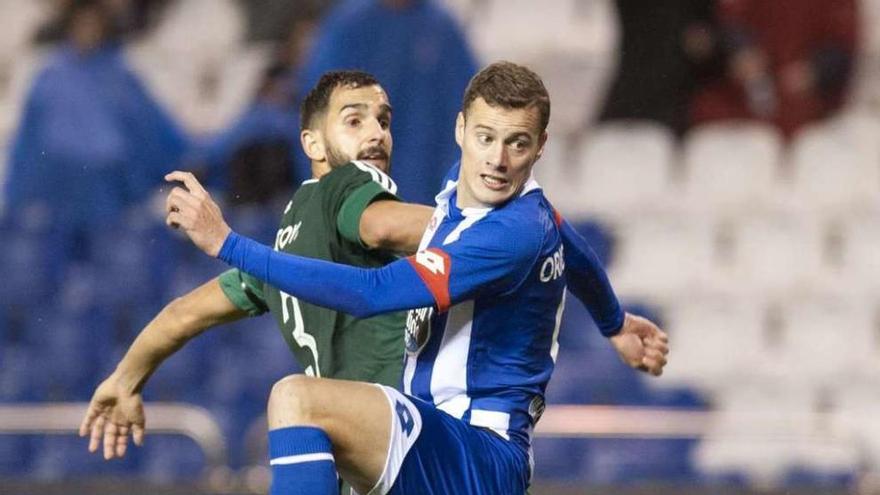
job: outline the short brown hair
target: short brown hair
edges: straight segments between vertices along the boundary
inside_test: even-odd
[[[341,70],[328,72],[322,75],[317,84],[309,91],[301,105],[300,112],[300,129],[310,129],[314,127],[316,118],[327,111],[331,94],[336,88],[343,87],[354,89],[369,86],[380,85],[377,79],[369,73],[355,70]]]
[[[539,76],[527,67],[506,61],[499,61],[484,68],[471,79],[465,92],[462,108],[462,112],[466,115],[467,109],[478,98],[482,98],[489,106],[511,109],[527,108],[533,106],[537,107],[540,113],[541,132],[546,131],[550,116],[550,101],[549,94]]]

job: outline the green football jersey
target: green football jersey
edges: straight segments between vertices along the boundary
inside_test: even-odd
[[[225,293],[236,306],[254,316],[270,311],[276,318],[283,336],[298,361],[308,375],[380,383],[392,386],[398,386],[403,362],[405,313],[394,313],[363,319],[307,303],[289,295],[244,273],[234,269],[221,274],[220,283]],[[381,267],[395,259],[395,254],[385,251],[368,249],[359,238],[359,224],[362,213],[370,203],[378,199],[396,199],[396,185],[386,174],[365,162],[353,162],[334,170],[319,179],[304,182],[287,205],[274,244],[275,250],[360,267]]]

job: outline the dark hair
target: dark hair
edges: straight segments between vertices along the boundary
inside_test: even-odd
[[[477,98],[482,98],[489,106],[511,109],[520,109],[535,106],[540,111],[541,132],[546,131],[550,116],[550,100],[549,95],[541,79],[536,73],[524,66],[506,61],[500,61],[485,67],[474,76],[469,83],[465,92],[461,111],[466,115],[468,108]]]
[[[375,77],[365,72],[352,70],[331,71],[324,74],[315,86],[309,92],[304,99],[300,109],[300,129],[311,129],[315,124],[314,120],[317,116],[326,112],[332,92],[339,87],[356,88],[376,85],[380,85]]]

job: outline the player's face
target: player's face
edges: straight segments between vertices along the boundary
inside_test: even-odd
[[[456,125],[456,139],[462,151],[461,166],[458,188],[458,207],[491,207],[501,204],[518,195],[531,175],[532,167],[541,154],[547,135],[541,129],[539,108],[510,109],[489,106],[482,98],[477,98],[466,110],[466,115],[459,114]]]
[[[392,150],[392,139],[390,128],[392,111],[387,96],[381,87],[376,85],[357,88],[338,87],[331,94],[324,126],[323,133],[328,163],[332,169],[354,160],[360,160],[368,162],[387,173],[390,167],[390,158]]]

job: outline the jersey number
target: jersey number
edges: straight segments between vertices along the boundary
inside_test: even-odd
[[[292,336],[295,342],[301,347],[308,349],[311,353],[313,357],[314,366],[308,364],[305,368],[305,375],[321,377],[318,362],[318,356],[317,343],[314,337],[306,333],[303,322],[302,313],[298,299],[284,292],[280,292],[282,310],[283,322],[286,326],[290,318],[290,313],[288,307],[288,301],[293,309],[294,327],[292,332]]]

